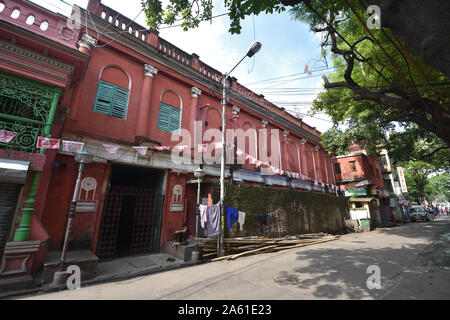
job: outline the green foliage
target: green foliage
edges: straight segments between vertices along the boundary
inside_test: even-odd
[[[450,202],[450,175],[445,173],[443,174],[435,175],[429,178],[429,184],[425,188],[425,192],[426,198],[429,202],[437,200],[437,201],[441,202],[445,201]]]
[[[142,0],[141,3],[144,8],[147,19],[147,23],[150,28],[157,29],[160,24],[167,24],[171,25],[178,21],[182,21],[182,26],[185,31],[189,29],[198,27],[199,23],[202,21],[210,20],[212,16],[212,11],[214,6],[212,1],[206,0],[169,0],[169,3],[164,9],[161,0]],[[241,29],[240,22],[247,16],[252,14],[257,15],[262,12],[267,13],[279,13],[285,11],[286,7],[279,1],[270,0],[260,1],[250,1],[224,0],[224,6],[227,11],[231,21],[229,31],[231,34],[240,33]]]
[[[404,173],[409,195],[411,200],[418,202],[422,202],[425,198],[425,188],[429,183],[428,176],[436,170],[429,164],[424,162],[418,161],[409,161],[400,164],[404,169]]]

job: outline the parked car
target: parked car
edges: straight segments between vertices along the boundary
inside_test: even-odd
[[[409,211],[410,212],[409,217],[411,221],[416,221],[420,219],[421,220],[425,221],[429,221],[431,220],[429,215],[428,213],[423,206],[419,205],[411,206],[411,207]]]

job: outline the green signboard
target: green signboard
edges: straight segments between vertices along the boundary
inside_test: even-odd
[[[356,188],[352,188],[345,190],[345,196],[356,196],[367,195],[367,191],[366,187],[360,187]]]

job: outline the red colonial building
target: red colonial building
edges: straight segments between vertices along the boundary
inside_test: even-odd
[[[30,273],[36,272],[43,262],[47,254],[50,236],[42,223],[53,163],[57,150],[37,149],[38,137],[55,137],[61,134],[65,113],[72,99],[73,87],[78,85],[83,77],[89,56],[78,50],[79,29],[73,29],[67,22],[67,18],[47,10],[28,1],[16,0],[0,0],[0,7],[0,287],[14,285],[15,279],[32,284]]]
[[[64,125],[54,129],[51,136],[66,141],[83,143],[84,149],[93,156],[93,162],[86,164],[83,172],[77,208],[71,231],[69,250],[89,250],[102,259],[162,251],[175,232],[184,222],[194,231],[197,184],[193,172],[201,165],[205,172],[200,197],[203,203],[212,204],[212,190],[220,175],[220,162],[208,161],[221,154],[217,149],[203,153],[198,150],[198,144],[208,144],[209,148],[221,140],[220,136],[222,113],[222,73],[202,62],[196,54],[190,54],[159,37],[158,32],[146,29],[96,0],[90,0],[86,11],[80,7],[81,34],[74,36],[70,49],[77,48],[75,56],[89,61],[82,77],[65,88],[66,95],[58,102]],[[335,194],[334,170],[330,157],[320,144],[322,134],[314,128],[241,85],[234,78],[229,89],[225,116],[227,129],[241,130],[246,134],[244,147],[231,136],[230,142],[234,143],[231,153],[236,157],[240,147],[243,153],[255,156],[239,164],[227,164],[225,170],[226,179],[235,183],[254,184]],[[59,150],[46,160],[50,171],[47,179],[48,189],[42,196],[41,206],[34,212],[49,237],[49,250],[56,251],[61,249],[78,168],[73,152]],[[193,161],[178,163],[172,160],[177,146],[184,145],[182,155]],[[266,162],[279,174],[263,174],[270,168],[255,164],[255,160]],[[260,149],[266,149],[269,160],[260,158]],[[181,138],[172,139],[174,131],[180,133]],[[261,137],[259,132],[266,132],[266,139]],[[98,30],[109,30],[114,32],[102,33]]]

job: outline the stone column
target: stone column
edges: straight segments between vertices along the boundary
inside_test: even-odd
[[[191,135],[191,142],[195,149],[196,148],[195,143],[194,134],[195,136],[194,127],[195,121],[201,121],[201,117],[200,112],[198,108],[198,99],[202,92],[201,90],[195,87],[191,87],[191,101],[189,114],[188,123],[187,127]],[[203,136],[203,133],[200,135]]]
[[[79,51],[90,55],[92,53],[91,52],[96,45],[98,40],[92,37],[87,34],[83,34],[81,39],[78,44],[79,44]]]
[[[313,153],[315,157],[315,162],[317,175],[317,179],[319,182],[323,182],[322,166],[320,158],[320,154],[319,152],[320,148],[319,146],[315,146],[314,148],[315,152]]]
[[[300,174],[305,174],[303,175],[308,176],[308,167],[307,156],[305,148],[305,145],[307,141],[306,139],[302,139],[301,141],[300,148],[300,156],[301,170]]]
[[[148,64],[144,64],[144,78],[141,91],[140,101],[138,113],[138,117],[136,125],[136,136],[141,137],[148,137],[148,129],[149,117],[151,105],[151,101],[152,83],[153,77],[159,70]]]
[[[282,142],[281,146],[282,150],[280,150],[281,154],[281,163],[285,170],[287,169],[291,169],[292,172],[294,172],[293,168],[291,168],[291,164],[289,150],[289,140],[288,135],[289,137],[289,131],[285,130],[283,132],[283,137],[281,142]],[[283,164],[283,160],[284,162],[284,167]]]
[[[79,51],[88,55],[91,55],[91,52],[94,48],[97,43],[97,40],[87,34],[83,34],[81,40],[78,42],[79,46]],[[83,93],[81,87],[81,85],[78,85],[74,90],[72,101],[71,100],[69,111],[68,118],[75,119],[76,119],[79,106],[79,103],[80,97]]]

